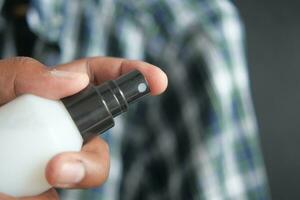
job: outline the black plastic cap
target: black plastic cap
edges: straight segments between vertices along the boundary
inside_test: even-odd
[[[143,77],[139,71],[133,71],[133,72],[121,77],[115,81],[118,86],[123,93],[128,103],[130,103],[134,102],[140,98],[150,93],[150,88],[149,90],[148,84],[144,77]]]
[[[85,89],[75,95],[62,99],[62,101],[67,109],[79,130],[84,140],[86,141],[92,137],[102,133],[115,125],[113,117],[117,116],[123,112],[127,111],[128,104],[137,101],[142,97],[150,93],[150,90],[147,82],[142,74],[137,71],[133,71],[124,75],[123,75],[116,80],[108,81],[98,86],[90,85]]]

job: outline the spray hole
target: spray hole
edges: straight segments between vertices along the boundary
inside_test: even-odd
[[[144,83],[140,83],[138,86],[138,91],[141,93],[145,92],[147,88],[146,84]]]

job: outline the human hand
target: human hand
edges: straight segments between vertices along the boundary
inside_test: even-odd
[[[145,77],[148,82],[152,95],[157,95],[163,92],[167,86],[167,77],[160,69],[150,64],[139,61],[132,61],[118,58],[100,57],[88,58],[61,65],[51,69],[45,67],[44,65],[33,59],[24,57],[18,57],[9,59],[0,60],[0,106],[23,94],[30,93],[39,96],[51,99],[60,99],[78,92],[87,86],[90,81],[96,84],[100,84],[104,81],[114,79],[123,74],[135,69],[139,70]],[[48,181],[53,187],[60,188],[91,188],[96,187],[104,183],[108,176],[109,170],[109,148],[106,142],[99,137],[95,137],[82,147],[81,152],[69,152],[60,154],[56,156],[48,163],[45,175]],[[59,198],[54,188],[38,196],[17,198],[21,200],[58,200]],[[4,194],[0,194],[0,200],[16,200],[16,198],[8,196]]]

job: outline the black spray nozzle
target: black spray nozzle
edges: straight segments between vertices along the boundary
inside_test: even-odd
[[[138,71],[133,71],[124,75],[115,80],[108,81],[98,86],[90,85],[82,91],[72,96],[62,99],[62,101],[70,114],[83,137],[85,141],[94,136],[102,133],[108,129],[114,126],[114,122],[113,117],[117,116],[123,112],[127,111],[128,105],[129,104],[138,100],[142,97],[150,93],[150,90],[147,82],[142,74]]]
[[[122,93],[123,91],[123,94],[128,103],[130,103],[134,102],[143,96],[149,93],[150,91],[149,87],[147,82],[141,73],[137,71],[133,71],[133,72],[127,74],[114,81],[119,88]]]
[[[147,82],[142,74],[138,71],[133,71],[120,77],[116,80],[109,81],[102,84],[100,86],[96,86],[97,91],[101,94],[108,108],[114,117],[118,115],[123,112],[127,111],[128,105],[129,104],[137,100],[146,95],[150,92]]]

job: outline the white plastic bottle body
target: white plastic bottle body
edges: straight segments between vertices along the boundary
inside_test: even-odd
[[[27,94],[21,96],[10,102],[0,107],[0,193],[5,193],[16,197],[37,195],[51,188],[45,177],[45,169],[49,160],[54,156],[62,152],[73,151],[80,151],[82,146],[83,140],[76,126],[68,112],[61,101],[51,100]]]

